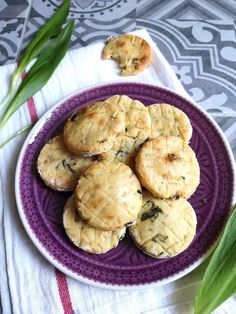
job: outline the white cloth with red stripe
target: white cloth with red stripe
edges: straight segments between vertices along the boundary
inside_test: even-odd
[[[84,284],[68,277],[56,270],[38,251],[34,246],[22,226],[17,210],[14,194],[14,182],[15,168],[19,152],[24,141],[26,133],[13,140],[0,151],[0,172],[1,176],[0,197],[0,267],[1,273],[0,277],[1,311],[5,314],[11,313],[20,314],[32,313],[36,314],[55,313],[67,313],[120,314],[127,313],[131,314],[150,313],[172,313],[176,314],[193,313],[193,305],[196,286],[201,278],[204,266],[199,267],[190,274],[172,283],[139,291],[117,291],[98,288]],[[100,58],[104,43],[100,42],[89,46],[68,52],[50,80],[44,88],[33,97],[33,102],[24,105],[14,115],[0,132],[0,142],[4,141],[15,132],[41,116],[52,106],[65,97],[82,88],[95,84],[110,81],[133,81],[150,83],[169,88],[188,98],[187,94],[168,63],[150,37],[146,30],[141,30],[134,33],[146,39],[150,44],[153,50],[153,61],[150,67],[137,76],[124,78],[119,75],[117,65],[112,60],[104,61]],[[9,88],[9,78],[16,65],[8,65],[0,68],[0,99],[1,101]],[[231,313],[235,306],[236,298],[231,298],[214,313]]]

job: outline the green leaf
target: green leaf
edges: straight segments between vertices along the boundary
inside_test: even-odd
[[[28,130],[33,126],[31,125],[26,125],[28,126],[24,127],[13,134],[11,137],[1,144],[0,145],[0,149],[2,148],[13,139],[23,133]]]
[[[25,69],[28,64],[36,57],[45,46],[50,38],[59,34],[63,25],[65,22],[69,12],[70,6],[70,0],[65,0],[58,10],[56,12],[50,19],[47,23],[44,24],[36,34],[36,35],[31,42],[27,47],[20,61],[18,66],[13,73],[11,81],[9,90],[7,94],[2,102],[1,107],[1,111],[3,111],[13,97],[19,84],[19,80],[21,75]]]
[[[60,7],[56,12],[49,20],[49,21],[42,26],[39,30],[34,38],[31,42],[27,47],[23,56],[19,64],[17,71],[21,74],[27,65],[33,60],[44,46],[47,41],[52,37],[57,35],[61,30],[62,26],[65,22],[69,12],[70,6],[70,0],[64,0],[63,4]]]
[[[210,314],[214,310],[221,304],[236,292],[236,205],[232,208],[232,213],[226,225],[225,229],[217,247],[206,269],[202,282],[196,295],[195,302],[195,314]]]
[[[28,99],[41,89],[48,81],[56,68],[65,55],[67,51],[69,46],[69,42],[73,31],[74,25],[74,21],[70,21],[67,25],[56,38],[52,39],[50,43],[42,52],[20,85],[15,96],[13,98],[9,105],[7,110],[0,122],[0,130],[16,110]]]

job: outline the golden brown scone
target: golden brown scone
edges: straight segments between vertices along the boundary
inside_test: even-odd
[[[125,127],[124,112],[122,112],[118,106],[104,102],[94,102],[80,109],[69,118],[64,128],[64,137],[65,143],[69,150],[74,153],[80,155],[85,155],[89,156],[99,154],[108,150],[111,148],[115,141],[115,137],[119,134],[124,132]]]
[[[68,150],[64,143],[63,136],[59,135],[50,140],[47,144],[45,144],[40,153],[37,161],[37,165],[38,171],[40,175],[44,182],[54,190],[65,191],[70,191],[74,190],[77,184],[79,177],[85,169],[93,163],[94,158],[90,157],[80,157],[76,156]]]
[[[191,148],[185,141],[178,137],[168,136],[162,136],[144,143],[137,155],[136,160],[136,170],[141,183],[145,187],[155,196],[161,198],[175,198],[182,197],[189,198],[195,191],[200,181],[200,172],[199,165],[194,152]]]
[[[182,111],[174,106],[168,104],[162,103],[160,104],[154,104],[148,107],[151,119],[151,132],[150,139],[152,139],[161,136],[177,136],[181,138],[188,143],[190,141],[192,134],[192,127],[188,118],[186,114]]]
[[[162,200],[155,198],[148,192],[144,192],[143,197],[143,204],[138,216],[136,223],[134,226],[129,227],[129,231],[136,245],[146,254],[159,259],[163,258],[172,257],[186,250],[191,243],[196,233],[196,228],[197,222],[196,215],[190,203],[186,199],[180,198],[177,200]]]
[[[137,152],[139,149],[140,145],[144,143],[150,135],[151,121],[148,110],[140,101],[131,99],[127,96],[123,95],[116,95],[107,99],[106,102],[114,104],[120,108],[125,114],[125,134],[117,136],[115,143],[109,151],[102,153],[99,157],[100,160],[119,161],[124,163],[133,169],[134,169],[134,162]]]
[[[143,38],[133,35],[122,35],[116,38],[113,38],[107,42],[104,48],[102,55],[102,59],[109,59],[111,58],[118,62],[121,69],[121,75],[126,76],[135,75],[142,71],[151,63],[152,59],[152,51],[149,45]]]
[[[118,245],[120,240],[125,236],[126,229],[125,227],[118,229],[114,231],[105,231],[94,228],[85,223],[79,216],[76,210],[74,195],[68,199],[68,200],[64,208],[63,221],[63,225],[66,232],[71,241],[78,247],[85,251],[92,253],[98,254],[105,253]]]
[[[104,161],[100,162],[96,162],[84,172],[79,181],[75,193],[75,200],[77,209],[81,217],[91,226],[104,230],[114,230],[126,226],[135,221],[142,204],[141,186],[137,178],[129,167],[122,163],[118,162],[113,162]]]

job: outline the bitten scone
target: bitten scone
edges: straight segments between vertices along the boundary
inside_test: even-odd
[[[59,135],[50,140],[47,144],[45,144],[40,153],[37,162],[37,168],[40,175],[45,184],[49,186],[53,189],[61,191],[70,191],[74,190],[77,184],[79,177],[85,169],[93,163],[94,159],[91,157],[80,157],[76,156],[68,150],[64,143],[63,136]]]
[[[192,134],[192,127],[190,123],[189,119],[185,113],[181,110],[175,107],[168,104],[163,103],[161,104],[154,104],[148,107],[151,119],[151,132],[150,139],[152,139],[161,136],[177,136],[181,138],[188,143],[190,141]]]
[[[118,229],[114,231],[105,231],[91,227],[82,220],[77,213],[73,194],[68,200],[64,208],[63,221],[63,225],[66,232],[71,241],[78,247],[85,251],[98,254],[105,253],[118,245],[120,240],[124,237],[126,231],[125,227]]]
[[[115,137],[120,133],[124,133],[125,123],[124,112],[121,111],[119,107],[114,104],[103,102],[94,102],[80,109],[69,118],[64,128],[64,137],[65,143],[69,150],[74,153],[80,155],[94,155],[99,154],[108,150],[111,148],[115,141]]]
[[[195,235],[197,222],[196,215],[190,203],[186,200],[182,198],[175,200],[162,200],[155,198],[149,193],[145,192],[143,196],[143,204],[138,216],[136,223],[134,226],[129,227],[129,231],[136,245],[146,254],[156,258],[165,258],[174,256],[186,250],[191,243]]]
[[[155,196],[161,198],[177,198],[181,197],[188,198],[195,192],[200,180],[200,172],[199,165],[194,152],[191,148],[185,141],[178,137],[168,136],[162,136],[144,143],[137,155],[136,160],[136,170],[141,183],[145,187]]]
[[[115,143],[109,151],[102,153],[99,157],[100,160],[117,161],[123,162],[132,168],[134,168],[134,161],[138,150],[141,144],[143,144],[150,135],[151,121],[148,110],[140,101],[134,100],[124,95],[116,95],[107,99],[106,102],[114,104],[120,108],[125,114],[125,135],[117,135]]]
[[[92,226],[104,230],[114,230],[128,225],[135,221],[142,204],[141,186],[137,178],[129,167],[122,163],[118,162],[113,162],[104,161],[100,162],[96,162],[88,168],[80,178],[75,193],[75,200],[77,209],[82,219]]]
[[[102,55],[102,59],[109,59],[111,58],[118,62],[121,69],[121,75],[126,76],[135,75],[142,71],[151,63],[152,59],[152,51],[149,45],[143,38],[133,35],[122,35],[116,38],[113,38],[107,42],[104,48]]]

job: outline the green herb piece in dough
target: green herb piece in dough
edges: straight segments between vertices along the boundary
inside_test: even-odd
[[[141,217],[141,221],[144,221],[148,219],[151,219],[151,221],[154,221],[157,217],[159,214],[159,213],[163,213],[163,211],[160,207],[156,206],[155,205],[153,201],[150,200],[145,203],[144,207],[147,207],[148,205],[149,209],[148,210],[142,213]]]

